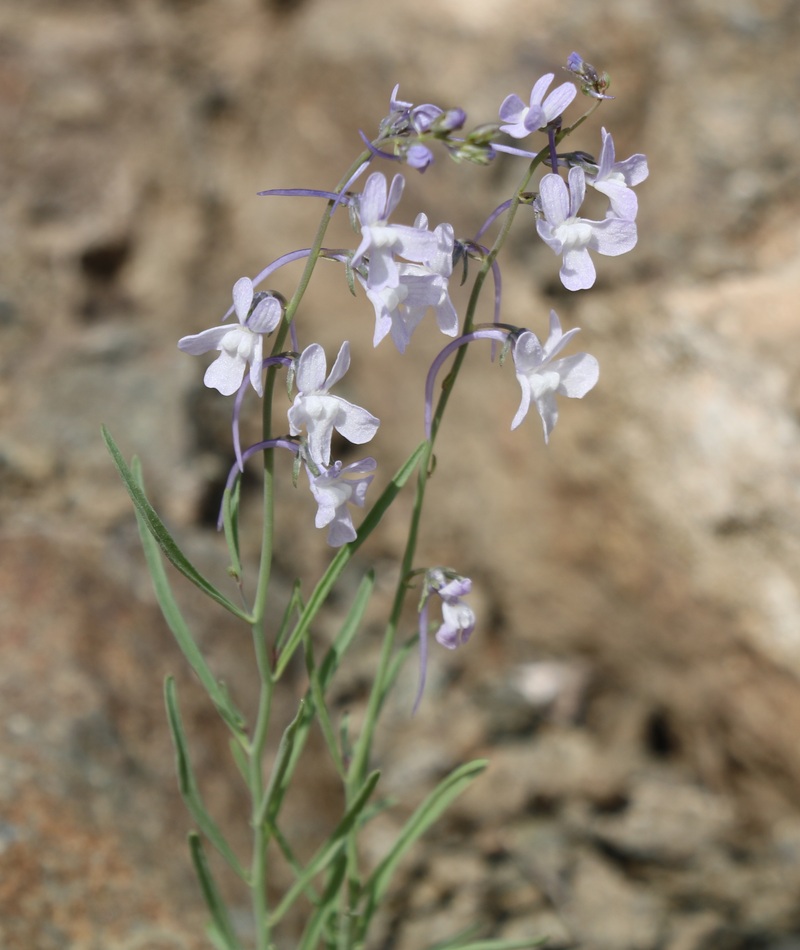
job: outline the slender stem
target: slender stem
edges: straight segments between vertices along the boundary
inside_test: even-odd
[[[269,918],[266,888],[268,827],[260,812],[264,786],[263,765],[263,752],[267,736],[273,691],[273,683],[262,625],[259,621],[252,626],[254,650],[261,680],[261,687],[249,761],[249,782],[252,809],[253,849],[251,867],[252,900],[257,950],[268,950],[270,942],[269,935]]]
[[[253,609],[253,616],[258,624],[264,618],[273,554],[274,514],[274,452],[264,452],[264,503],[261,556],[256,593]],[[305,266],[296,290],[286,307],[285,316],[276,334],[272,351],[273,357],[281,352],[292,321],[307,288],[320,255],[325,234],[335,207],[335,201],[329,200],[322,215],[315,239],[309,251]],[[265,441],[271,437],[272,398],[276,377],[276,366],[270,366],[267,371],[262,412],[262,433]],[[369,152],[364,152],[354,162],[337,185],[337,192],[347,184],[361,165],[369,158]]]
[[[252,639],[261,684],[256,719],[249,751],[248,780],[251,798],[251,816],[253,839],[251,867],[251,897],[256,935],[256,950],[269,950],[270,941],[269,911],[267,900],[267,874],[268,870],[267,847],[270,831],[262,813],[264,790],[263,760],[268,734],[275,678],[271,666],[266,636],[266,610],[274,547],[274,451],[265,451],[263,455],[263,501],[261,554],[253,610]],[[287,305],[284,319],[275,337],[272,356],[281,352],[292,321],[309,283],[320,254],[325,234],[336,204],[330,200],[323,214],[296,291]],[[278,367],[270,365],[266,373],[262,411],[262,432],[264,441],[271,439],[273,396]],[[343,189],[363,162],[369,158],[369,153],[363,153],[342,178],[337,190]]]

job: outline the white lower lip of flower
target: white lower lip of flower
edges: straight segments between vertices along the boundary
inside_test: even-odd
[[[352,486],[346,481],[342,481],[335,484],[322,486],[324,491],[334,502],[334,507],[338,508],[347,503],[352,495]]]
[[[376,249],[389,248],[393,247],[398,241],[398,236],[395,230],[389,226],[382,226],[378,225],[369,227],[369,234],[371,247]]]
[[[564,249],[570,249],[586,247],[590,243],[592,235],[592,230],[591,225],[580,220],[581,219],[572,218],[564,222],[553,230],[553,235],[561,242]]]
[[[222,339],[220,348],[230,355],[245,360],[249,359],[257,336],[245,328],[239,327],[235,327]]]
[[[387,308],[391,311],[395,311],[404,302],[408,295],[408,286],[401,284],[395,288],[387,288],[384,292],[384,302]]]
[[[529,382],[532,396],[535,401],[544,395],[556,392],[560,382],[560,378],[558,373],[554,371],[547,371],[534,373],[529,378]]]

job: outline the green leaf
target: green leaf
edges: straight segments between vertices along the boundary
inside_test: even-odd
[[[457,768],[438,784],[436,788],[430,793],[410,817],[396,841],[386,856],[374,870],[365,885],[364,892],[367,896],[367,907],[362,919],[362,929],[360,933],[362,937],[377,906],[388,888],[393,874],[399,862],[410,848],[487,766],[487,760],[476,760]]]
[[[301,582],[298,578],[293,585],[292,592],[284,612],[275,640],[275,651],[279,653],[289,633],[294,614],[300,615],[303,609],[304,605],[301,593]]]
[[[314,664],[313,653],[313,645],[310,637],[306,639],[305,649],[306,667],[309,680],[309,688],[313,702],[316,716],[330,755],[338,775],[344,781],[346,777],[346,771],[334,729],[328,711],[320,681],[319,673]]]
[[[237,937],[224,902],[212,876],[201,841],[196,832],[190,832],[189,837],[189,842],[193,862],[203,893],[204,898],[211,914],[213,928],[210,935],[215,945],[223,950],[244,950]]]
[[[380,771],[375,771],[369,775],[340,822],[327,840],[309,862],[302,874],[296,881],[270,916],[270,927],[278,922],[285,914],[315,876],[323,871],[337,856],[345,845],[349,835],[366,805],[380,777]]]
[[[179,647],[225,722],[231,729],[239,742],[244,741],[244,717],[236,708],[227,691],[216,679],[207,665],[204,657],[193,637],[174,598],[158,546],[137,509],[136,515],[142,546],[156,596],[163,615]],[[141,471],[138,460],[134,460],[132,476],[136,484],[141,485]]]
[[[385,513],[409,478],[428,447],[428,441],[421,443],[398,471],[366,516],[359,529],[357,539],[339,548],[325,573],[315,587],[287,644],[281,652],[275,671],[274,678],[276,682],[285,670],[304,635],[349,561],[355,552],[377,526]]]
[[[222,506],[224,532],[231,559],[230,573],[240,584],[242,576],[242,568],[240,556],[239,543],[238,518],[241,487],[241,480],[237,479],[232,489],[224,489]]]
[[[369,572],[362,580],[346,619],[319,668],[320,685],[323,692],[328,688],[338,668],[340,661],[352,642],[355,635],[359,628],[375,583],[374,573]],[[277,805],[271,813],[275,818],[286,793],[294,771],[313,723],[316,711],[316,707],[310,687],[306,694],[303,714],[295,734],[293,754],[283,774],[281,784],[275,798]]]
[[[107,429],[103,425],[102,432],[104,440],[136,509],[144,524],[167,558],[183,575],[208,596],[240,619],[252,624],[253,620],[247,613],[233,603],[218,590],[193,566],[180,549],[148,500],[141,485],[136,480]]]
[[[245,783],[249,784],[249,761],[247,752],[242,743],[231,737],[229,744],[229,748],[238,772]]]
[[[248,883],[248,877],[221,831],[204,807],[189,759],[187,742],[178,706],[175,684],[173,677],[167,677],[165,684],[165,697],[168,719],[176,753],[176,767],[181,795],[187,807],[199,828],[241,879]]]
[[[268,819],[272,821],[276,818],[281,796],[275,793],[282,786],[285,774],[293,755],[296,732],[303,718],[305,702],[301,700],[297,714],[285,729],[280,741],[274,764],[272,769],[269,783],[259,807],[256,818],[258,824],[262,823]]]
[[[319,668],[319,678],[322,689],[326,690],[330,684],[344,656],[361,626],[361,622],[375,585],[375,576],[374,571],[370,570],[365,575],[360,584],[350,609],[336,637]]]
[[[297,950],[317,950],[321,933],[329,922],[331,917],[337,913],[337,898],[345,875],[347,864],[345,856],[340,855],[338,859],[333,863],[325,889],[319,901],[316,909],[307,922]]]
[[[363,578],[347,616],[339,632],[319,668],[315,667],[313,657],[313,645],[309,637],[306,641],[306,662],[313,708],[310,713],[316,715],[331,756],[340,776],[344,780],[346,771],[343,760],[349,752],[343,744],[340,748],[333,725],[330,719],[324,694],[337,670],[342,658],[352,642],[359,628],[375,583],[374,572],[370,571]]]

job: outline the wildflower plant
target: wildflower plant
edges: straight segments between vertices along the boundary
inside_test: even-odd
[[[181,793],[198,829],[190,835],[190,852],[210,914],[208,937],[217,950],[245,950],[249,931],[258,950],[277,947],[290,909],[300,906],[306,926],[294,945],[301,950],[350,950],[367,946],[375,918],[401,860],[422,834],[486,767],[483,759],[459,765],[430,791],[376,865],[367,865],[359,848],[360,835],[381,806],[375,798],[380,773],[372,768],[375,729],[403,663],[417,643],[418,688],[407,715],[422,715],[430,648],[458,649],[481,627],[468,601],[473,582],[451,566],[416,564],[426,490],[433,473],[435,443],[470,344],[492,341],[485,354],[503,366],[510,352],[522,399],[510,427],[518,428],[534,406],[548,442],[558,419],[558,397],[582,398],[598,383],[598,360],[586,353],[568,352],[578,329],[563,330],[554,310],[543,342],[533,329],[503,320],[500,255],[515,224],[534,232],[561,258],[560,277],[567,290],[588,289],[596,281],[592,253],[615,257],[637,243],[635,186],[648,176],[644,155],[617,161],[611,134],[601,129],[597,159],[586,152],[561,152],[558,146],[608,99],[609,79],[573,53],[566,64],[567,78],[548,94],[554,73],[535,81],[527,104],[513,93],[498,106],[499,120],[464,132],[465,111],[404,102],[396,86],[374,139],[360,133],[365,146],[331,191],[286,187],[261,194],[314,198],[325,202],[317,232],[309,248],[288,251],[252,279],[241,276],[233,286],[233,304],[219,325],[180,339],[179,348],[192,356],[219,352],[206,369],[204,383],[232,401],[231,469],[219,509],[234,590],[230,595],[203,576],[184,553],[148,500],[138,462],[127,463],[108,431],[103,436],[135,506],[144,551],[166,621],[230,735],[233,762],[249,793],[252,846],[248,855],[238,855],[207,808],[195,778],[174,682],[168,677],[165,690],[168,719],[175,745]],[[435,358],[424,383],[425,403],[418,445],[378,495],[373,485],[381,462],[367,454],[348,464],[333,456],[333,432],[358,447],[372,441],[381,421],[336,392],[350,365],[350,343],[343,340],[330,370],[323,346],[304,338],[304,295],[321,259],[334,261],[355,296],[364,295],[374,309],[373,345],[390,338],[400,355],[412,345],[415,328],[430,314],[449,341]],[[355,733],[327,701],[330,688],[358,633],[376,578],[371,570],[363,579],[340,631],[323,650],[312,629],[342,572],[403,491],[413,493],[413,506],[399,573],[363,718]],[[404,176],[379,170],[389,162],[424,173],[440,150],[456,161],[485,167],[504,153],[520,164],[519,185],[471,236],[458,237],[448,222],[431,227],[425,213],[405,225],[394,219],[402,202]],[[248,628],[261,692],[252,722],[240,710],[233,687],[221,684],[176,604],[165,569],[164,557],[206,596]],[[298,492],[309,488],[317,507],[314,524],[332,550],[329,564],[310,591],[297,582],[287,606],[274,607],[270,589],[276,526],[274,483],[278,477],[292,477]],[[281,816],[312,727],[319,728],[345,795],[341,820],[306,863],[299,861]],[[260,562],[253,572],[242,563],[239,540],[241,474],[259,460],[264,487]],[[275,751],[269,748],[271,702],[296,654],[305,659],[307,690]],[[240,880],[253,912],[250,927],[238,928],[206,859],[211,846]],[[473,929],[436,947],[499,950],[534,946],[537,940],[477,940]],[[333,216],[349,214],[355,231],[352,249],[328,248],[324,239]],[[256,399],[261,400],[262,439],[242,449],[239,416]],[[273,856],[280,851],[296,880],[276,903],[269,901]],[[284,431],[273,431],[273,400],[279,382],[293,393]],[[304,270],[293,292],[269,288],[286,264],[304,260]],[[587,184],[608,200],[602,221],[580,215]],[[454,274],[468,282],[468,300],[460,315],[450,296]],[[494,315],[490,323],[474,322],[489,277]],[[588,98],[587,109],[566,125],[564,115],[581,91]],[[418,627],[406,630],[403,610],[415,590]],[[451,362],[445,382],[437,389],[440,370]],[[482,243],[490,229],[497,232],[491,245]],[[522,139],[534,141],[530,152],[519,146]]]

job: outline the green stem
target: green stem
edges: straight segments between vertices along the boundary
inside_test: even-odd
[[[248,780],[251,797],[251,816],[253,839],[251,870],[252,902],[257,950],[268,950],[270,943],[270,928],[266,886],[268,869],[267,850],[270,830],[263,818],[264,777],[263,762],[268,733],[275,679],[271,666],[267,643],[266,610],[274,547],[274,452],[263,452],[263,501],[261,554],[252,613],[252,634],[254,650],[261,683],[257,713],[249,754]],[[320,254],[325,234],[333,213],[334,203],[329,201],[324,212],[297,288],[286,308],[285,317],[274,339],[272,355],[282,351],[292,321],[309,283]],[[266,374],[262,410],[262,437],[265,441],[271,438],[273,397],[277,374],[277,367],[269,367]],[[361,164],[369,158],[369,152],[364,152],[345,174],[337,187],[337,191],[344,187]]]
[[[264,484],[262,544],[256,596],[253,608],[253,616],[258,625],[264,618],[273,555],[274,533],[274,452],[266,451],[263,456]],[[326,205],[297,288],[287,306],[283,320],[275,336],[272,355],[282,352],[289,328],[310,281],[321,251],[324,238],[334,210],[334,203],[331,199]],[[278,368],[271,365],[267,371],[262,409],[262,440],[271,439],[273,395]],[[370,152],[363,152],[347,171],[336,187],[337,193],[348,182],[359,166],[370,157]]]
[[[257,950],[269,950],[269,915],[266,889],[268,828],[261,813],[261,805],[264,791],[263,756],[268,730],[273,690],[273,683],[262,625],[256,622],[252,629],[254,648],[261,681],[258,708],[250,752],[249,767],[249,782],[252,810],[253,848],[251,868],[252,901]]]

